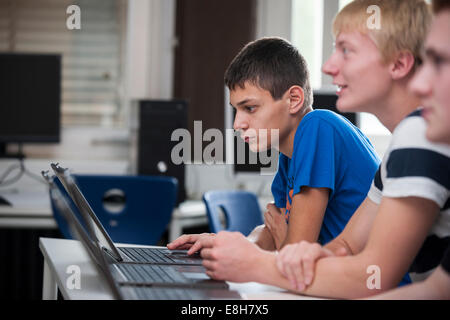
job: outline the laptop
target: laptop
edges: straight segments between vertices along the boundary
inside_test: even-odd
[[[119,252],[120,248],[116,247],[98,220],[84,197],[67,169],[60,168],[56,165],[52,165],[53,169],[58,171],[60,175],[58,178],[65,187],[81,214],[84,224],[89,232],[92,241],[96,242],[102,250],[100,251],[111,264],[111,271],[113,276],[118,282],[139,285],[179,286],[184,287],[221,288],[229,288],[225,281],[221,281],[213,280],[206,274],[205,269],[201,264],[201,258],[198,256],[199,265],[194,265],[191,263],[183,264],[174,262],[170,263],[162,259],[160,263],[153,260],[148,263],[128,263],[113,256],[103,245],[104,241],[99,241],[99,237],[105,237],[111,245],[111,248]],[[148,251],[169,250],[164,248],[145,248],[139,247],[144,251]],[[130,249],[137,250],[136,246]],[[184,251],[183,255],[188,256]]]
[[[74,237],[79,240],[88,254],[97,270],[98,274],[104,278],[115,299],[150,300],[202,300],[231,299],[242,299],[238,292],[229,290],[212,288],[208,289],[194,288],[180,284],[171,285],[154,283],[143,287],[142,283],[136,283],[136,285],[132,285],[128,283],[121,283],[114,274],[116,265],[114,262],[108,262],[99,245],[99,241],[92,241],[93,231],[90,226],[83,227],[76,215],[72,211],[65,197],[53,182],[53,178],[49,178],[48,174],[43,171],[43,175],[49,183],[51,197],[53,202],[68,223],[71,232]],[[140,267],[143,265],[131,264],[130,267]],[[173,266],[164,265],[163,268],[170,268]],[[154,267],[157,265],[148,265]]]
[[[116,247],[111,238],[92,209],[77,185],[75,180],[67,168],[63,168],[58,165],[52,163],[51,166],[57,177],[77,207],[79,211],[87,212],[86,220],[92,227],[99,242],[100,247],[113,259],[118,262],[129,263],[155,264],[184,265],[194,265],[201,266],[202,262],[199,254],[188,255],[186,250],[170,250],[166,248],[148,248],[126,247]]]

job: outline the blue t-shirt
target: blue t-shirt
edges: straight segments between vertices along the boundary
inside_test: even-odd
[[[324,245],[339,235],[353,214],[365,198],[370,188],[372,180],[378,168],[380,161],[372,145],[362,132],[345,118],[331,111],[325,110],[314,110],[304,116],[297,128],[294,140],[292,159],[280,153],[277,173],[271,185],[276,207],[285,208],[286,221],[289,221],[290,210],[293,196],[301,191],[302,186],[317,188],[326,188],[330,190],[328,203],[319,236],[318,242]]]

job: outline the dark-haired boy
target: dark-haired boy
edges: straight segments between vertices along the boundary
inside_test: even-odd
[[[233,128],[240,131],[242,137],[249,145],[251,151],[262,151],[272,147],[272,133],[275,129],[279,138],[276,148],[280,151],[279,168],[272,185],[272,191],[276,205],[269,204],[265,217],[265,225],[256,228],[249,237],[261,248],[271,250],[280,248],[285,244],[306,240],[323,244],[327,243],[338,235],[368,192],[371,181],[377,169],[379,161],[370,142],[359,130],[344,118],[332,112],[324,110],[312,110],[312,92],[309,82],[309,75],[305,61],[296,48],[281,38],[264,38],[247,44],[233,60],[225,73],[225,83],[230,90],[230,103],[237,110]],[[183,235],[168,245],[168,249],[189,248],[189,254],[199,250],[207,243],[214,240],[215,234],[203,234],[199,235]],[[262,130],[267,130],[268,136],[263,138],[259,136]]]

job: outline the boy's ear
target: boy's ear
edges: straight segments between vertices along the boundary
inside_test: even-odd
[[[304,91],[300,86],[296,85],[290,87],[287,93],[288,94],[289,104],[289,111],[291,114],[295,114],[300,111],[303,107],[304,103]]]
[[[392,76],[393,80],[399,80],[408,76],[413,68],[415,63],[415,59],[412,53],[408,51],[403,51],[399,53],[398,53],[396,57],[391,63],[390,71]]]

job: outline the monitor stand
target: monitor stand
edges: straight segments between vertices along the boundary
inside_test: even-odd
[[[13,161],[8,162],[12,162],[4,172],[0,172],[0,186],[9,185],[16,182],[24,175],[30,176],[34,179],[41,181],[40,176],[37,176],[26,169],[24,161],[25,157],[24,153],[22,151],[22,144],[20,143],[18,144],[18,148],[17,152],[13,153],[7,153],[6,143],[0,143],[0,159],[13,159],[18,160],[18,164]],[[19,173],[13,178],[9,180],[6,179],[10,173],[19,168]],[[5,199],[0,196],[0,204],[8,205],[10,203]]]

